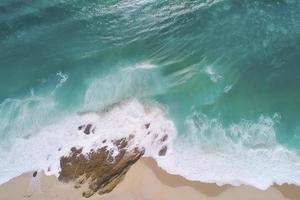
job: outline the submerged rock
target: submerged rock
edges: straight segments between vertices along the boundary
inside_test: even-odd
[[[84,132],[85,134],[89,135],[91,132],[92,125],[90,124],[89,124],[85,127]],[[93,131],[94,133],[94,128]]]
[[[167,141],[168,137],[168,135],[166,133],[160,140],[160,142],[164,142]]]
[[[59,180],[65,182],[71,182],[76,183],[74,187],[82,189],[82,195],[87,198],[98,192],[99,194],[103,194],[109,192],[114,189],[119,182],[124,178],[124,176],[129,169],[131,165],[135,163],[144,153],[144,149],[135,148],[131,150],[127,150],[129,138],[123,138],[118,140],[113,140],[112,143],[117,147],[118,151],[117,155],[113,156],[112,157],[113,151],[109,150],[107,146],[101,147],[96,150],[92,150],[88,153],[84,154],[82,153],[82,149],[71,148],[71,153],[67,156],[61,157],[60,163],[61,167],[61,171],[59,176]]]
[[[34,171],[32,176],[35,177],[37,176],[37,171]]]
[[[146,123],[145,126],[146,130],[147,129],[150,127],[150,123]]]
[[[86,126],[82,125],[78,127],[78,130],[81,130]]]
[[[168,150],[167,146],[163,146],[160,150],[159,152],[159,156],[165,156],[167,152],[167,148]]]

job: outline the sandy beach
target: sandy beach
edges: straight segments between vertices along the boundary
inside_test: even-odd
[[[168,199],[179,200],[183,199],[218,200],[263,200],[267,199],[278,200],[297,200],[300,196],[300,187],[290,185],[274,186],[265,191],[259,190],[255,188],[247,186],[224,186],[220,187],[215,184],[208,184],[195,181],[190,181],[180,176],[168,174],[158,166],[154,159],[142,158],[135,164],[131,168],[126,175],[123,181],[111,192],[101,196],[96,194],[89,198],[91,200],[107,200],[111,199],[130,200],[149,200]],[[80,189],[76,189],[70,184],[65,184],[58,181],[56,177],[52,176],[46,176],[41,172],[35,177],[32,176],[32,171],[15,178],[0,186],[0,194],[1,200],[21,200],[25,199],[32,200],[81,200],[86,198],[82,197]]]

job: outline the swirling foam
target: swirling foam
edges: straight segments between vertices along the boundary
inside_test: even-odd
[[[92,149],[96,149],[103,145],[103,139],[108,141],[104,144],[112,148],[111,140],[134,135],[134,141],[131,145],[132,148],[137,146],[146,148],[145,156],[156,156],[164,144],[168,147],[167,154],[172,152],[172,142],[176,136],[176,130],[174,124],[166,118],[164,111],[157,107],[143,104],[134,99],[114,106],[109,110],[105,110],[99,113],[89,113],[72,115],[67,117],[59,123],[47,126],[41,129],[37,134],[27,138],[17,138],[11,147],[6,149],[1,149],[0,154],[2,161],[0,164],[0,184],[10,179],[25,172],[35,170],[44,170],[47,175],[59,175],[60,167],[60,157],[69,153],[71,147],[83,148],[83,152],[88,152]],[[95,129],[95,133],[88,135],[77,129],[81,124],[92,124]],[[162,142],[159,140],[168,133],[168,139]],[[148,128],[144,128],[147,123],[151,124]]]
[[[281,119],[277,114],[272,117],[261,116],[257,121],[243,121],[225,127],[220,120],[210,118],[196,111],[186,119],[186,124],[189,129],[188,137],[177,135],[173,122],[167,118],[164,110],[152,104],[143,104],[134,98],[97,113],[74,114],[65,118],[59,123],[53,124],[40,129],[38,133],[29,137],[17,138],[9,148],[1,148],[0,155],[2,159],[0,166],[0,184],[27,171],[38,170],[43,170],[49,175],[59,175],[60,168],[59,163],[60,157],[69,153],[71,147],[83,147],[84,152],[100,147],[104,138],[108,141],[118,138],[127,137],[131,134],[135,135],[135,140],[131,147],[142,146],[146,148],[146,155],[155,158],[161,167],[170,173],[181,175],[191,180],[196,180],[210,183],[239,185],[244,184],[254,186],[261,189],[266,189],[274,183],[282,184],[289,183],[300,185],[300,158],[298,154],[279,144],[276,140],[276,124]],[[86,135],[77,129],[79,125],[91,123],[95,128],[95,134]],[[160,157],[158,153],[164,144],[168,146],[167,156]],[[158,142],[167,133],[169,139],[163,143]],[[150,123],[150,129],[145,128],[146,123]],[[149,130],[152,134],[148,135]],[[109,142],[104,145],[109,145]]]
[[[176,139],[173,151],[166,159],[157,158],[160,166],[167,170],[171,174],[179,174],[191,180],[195,180],[212,183],[216,183],[220,185],[226,184],[239,185],[244,184],[254,186],[261,189],[266,189],[274,183],[280,184],[287,183],[300,185],[300,158],[298,154],[277,143],[276,138],[276,130],[275,125],[280,118],[278,115],[271,117],[261,116],[256,122],[244,120],[238,123],[225,127],[218,119],[210,119],[206,116],[200,113],[195,113],[188,117],[186,123],[189,128],[189,137],[183,138],[180,137]]]

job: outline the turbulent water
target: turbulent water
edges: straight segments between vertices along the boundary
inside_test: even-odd
[[[73,145],[97,146],[96,138],[92,141],[75,134],[78,123],[91,121],[99,124],[102,137],[114,137],[134,132],[138,137],[140,126],[150,120],[156,132],[167,132],[170,136],[168,154],[164,157],[159,157],[155,148],[148,146],[151,150],[147,155],[156,158],[160,166],[171,173],[181,175],[193,180],[237,185],[242,184],[252,185],[264,189],[275,183],[292,183],[300,185],[300,1],[296,0],[99,0],[95,1],[69,0],[1,0],[0,6],[0,183],[4,182],[26,171],[37,169],[46,169],[52,164],[52,175],[59,172],[57,148],[62,148],[66,151]],[[100,117],[92,114],[115,104],[108,115]],[[144,106],[150,107],[150,114],[144,110]]]

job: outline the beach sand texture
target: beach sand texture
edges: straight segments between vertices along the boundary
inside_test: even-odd
[[[198,200],[274,200],[298,200],[300,197],[300,188],[296,186],[291,185],[275,186],[271,187],[265,191],[259,190],[253,187],[245,186],[218,186],[215,184],[210,184],[187,180],[181,176],[168,174],[158,166],[155,160],[148,158],[142,158],[129,170],[124,179],[113,191],[107,194],[101,195],[96,194],[89,198],[89,200],[109,200],[111,199],[120,200],[181,200],[185,199]],[[87,198],[82,197],[80,189],[76,189],[70,184],[66,184],[59,182],[55,176],[46,176],[41,172],[35,177],[32,176],[32,171],[17,177],[0,186],[0,200],[82,200]]]

